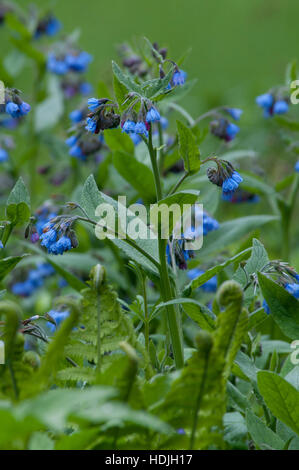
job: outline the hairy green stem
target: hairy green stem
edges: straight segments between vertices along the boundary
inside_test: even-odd
[[[167,320],[176,367],[179,368],[183,367],[184,361],[183,356],[182,337],[180,329],[179,315],[174,306],[170,305],[166,307],[167,316]],[[160,266],[159,268],[161,279],[161,294],[164,302],[166,302],[173,299],[166,257],[166,247],[167,241],[161,238],[161,234],[159,234],[158,241]],[[153,170],[155,182],[157,202],[162,199],[162,194],[160,176],[157,164],[156,152],[152,143],[152,131],[150,126],[149,135],[148,147]]]
[[[188,171],[187,173],[186,171],[180,178],[174,186],[170,191],[168,194],[168,195],[172,195],[173,194],[177,191],[180,186],[185,180],[189,175]]]

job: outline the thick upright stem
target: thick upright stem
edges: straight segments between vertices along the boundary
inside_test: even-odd
[[[183,355],[182,338],[180,327],[180,322],[179,315],[173,305],[171,305],[166,307],[167,319],[175,362],[177,368],[183,367],[184,361]],[[167,241],[161,238],[161,234],[160,233],[158,239],[159,253],[161,284],[161,294],[164,302],[166,302],[173,299],[166,258],[166,245]],[[162,193],[160,177],[155,150],[152,143],[152,131],[150,127],[149,136],[148,147],[153,170],[156,190],[157,201],[162,200]]]

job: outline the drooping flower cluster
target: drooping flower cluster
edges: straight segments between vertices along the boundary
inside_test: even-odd
[[[161,120],[160,112],[153,105],[151,102],[148,102],[148,107],[146,108],[143,101],[139,112],[137,118],[135,112],[128,112],[124,115],[121,123],[122,131],[130,135],[134,143],[137,144],[141,141],[140,136],[148,137],[149,126],[152,124]]]
[[[36,266],[36,269],[31,269],[28,273],[27,278],[22,282],[18,282],[13,284],[11,289],[13,294],[18,295],[24,297],[29,297],[38,289],[44,284],[45,279],[55,274],[54,268],[48,263],[41,263]]]
[[[5,111],[8,114],[13,118],[20,118],[28,114],[31,108],[29,104],[22,100],[20,96],[21,92],[19,91],[21,90],[5,88],[5,106],[1,105],[1,112]]]
[[[211,133],[220,139],[224,140],[227,142],[229,142],[235,138],[238,133],[239,133],[240,129],[237,125],[228,121],[227,119],[223,118],[219,118],[210,122],[210,127]]]
[[[117,105],[112,102],[107,98],[103,98],[99,99],[95,98],[89,98],[88,101],[88,107],[91,112],[87,115],[86,126],[86,130],[92,133],[97,134],[102,130],[115,128],[119,126],[120,122],[120,115],[116,114],[114,109]]]
[[[69,131],[73,132],[71,136],[67,138],[65,142],[69,149],[69,155],[80,160],[85,161],[89,155],[99,155],[98,153],[102,148],[104,144],[104,139],[103,134],[97,135],[89,132],[87,133],[83,131],[86,127],[86,117],[88,113],[87,109],[83,108],[75,110],[71,112],[69,116],[74,125]]]
[[[42,18],[38,21],[34,35],[34,39],[38,39],[44,35],[49,36],[54,36],[60,31],[62,26],[60,21],[52,14],[48,14]]]
[[[50,52],[48,55],[47,65],[47,69],[51,72],[58,75],[64,75],[70,72],[79,73],[86,72],[87,69],[92,60],[92,56],[85,51],[80,51],[79,49],[70,47],[67,51],[63,50],[61,53],[57,52]]]
[[[274,93],[264,93],[266,94],[259,95],[256,99],[256,104],[264,110],[264,117],[268,118],[278,113],[278,115],[287,113],[289,109],[289,103],[288,98],[273,94]]]
[[[35,215],[35,221],[33,217],[33,219],[27,228],[28,236],[30,235],[30,239],[32,243],[36,243],[40,237],[43,233],[43,229],[49,221],[57,216],[57,209],[53,205],[52,201],[46,201],[43,205],[36,210]]]
[[[214,159],[217,165],[217,168],[208,168],[207,175],[210,181],[218,186],[222,187],[222,190],[224,198],[229,197],[236,191],[243,179],[240,175],[234,168],[230,162],[223,160],[218,159]]]
[[[44,246],[47,250],[49,254],[61,255],[65,252],[77,247],[78,243],[75,233],[71,228],[72,222],[71,218],[67,219],[61,218],[56,217],[46,224],[43,228],[43,232],[40,238],[41,242],[41,246]]]
[[[194,257],[194,250],[187,250],[185,246],[187,240],[183,239],[176,240],[176,239],[168,243],[166,249],[166,253],[168,264],[173,265],[172,259],[178,268],[182,270],[187,270],[187,261]]]
[[[295,165],[295,171],[298,172],[299,172],[299,160],[298,160]]]

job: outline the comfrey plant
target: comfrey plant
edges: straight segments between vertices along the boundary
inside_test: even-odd
[[[76,33],[51,42],[61,26],[54,13],[27,13],[0,5],[3,25],[25,62],[28,57],[36,78],[30,91],[24,82],[24,96],[14,86],[15,71],[8,73],[0,119],[0,199],[2,218],[0,224],[0,339],[5,345],[5,364],[0,364],[0,448],[111,449],[277,449],[298,448],[298,414],[293,404],[298,402],[296,359],[291,342],[298,340],[299,287],[295,225],[290,223],[297,206],[298,178],[297,157],[280,159],[282,149],[298,155],[296,109],[291,107],[290,82],[298,77],[294,63],[288,68],[287,85],[275,87],[256,100],[271,120],[262,120],[252,98],[258,125],[265,134],[274,128],[279,155],[272,148],[259,159],[256,151],[240,150],[246,123],[238,104],[220,105],[193,118],[185,107],[185,96],[196,83],[184,63],[169,58],[167,48],[144,39],[136,47],[126,44],[119,47],[120,66],[112,62],[113,82],[107,86],[95,76],[95,93],[83,78],[92,57],[81,48]],[[168,231],[163,230],[165,209],[168,215]],[[4,70],[12,62],[4,59]],[[287,174],[277,181],[284,170]]]

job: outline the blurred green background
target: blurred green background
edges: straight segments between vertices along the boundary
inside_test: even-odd
[[[114,0],[110,1],[96,0],[63,0],[49,3],[63,23],[65,30],[69,32],[78,27],[81,31],[81,46],[94,55],[94,61],[90,70],[90,75],[96,74],[96,78],[110,76],[110,58],[117,58],[116,45],[124,41],[145,35],[152,40],[169,47],[170,57],[178,58],[192,46],[192,50],[184,66],[190,77],[196,76],[200,79],[189,100],[191,109],[195,111],[202,108],[208,102],[226,99],[233,105],[242,105],[252,101],[255,94],[261,92],[283,79],[283,73],[286,63],[297,56],[298,50],[297,38],[299,6],[298,0],[153,0],[145,2],[138,0]],[[37,0],[36,4],[45,7],[47,0]],[[20,4],[31,3],[20,0]]]

